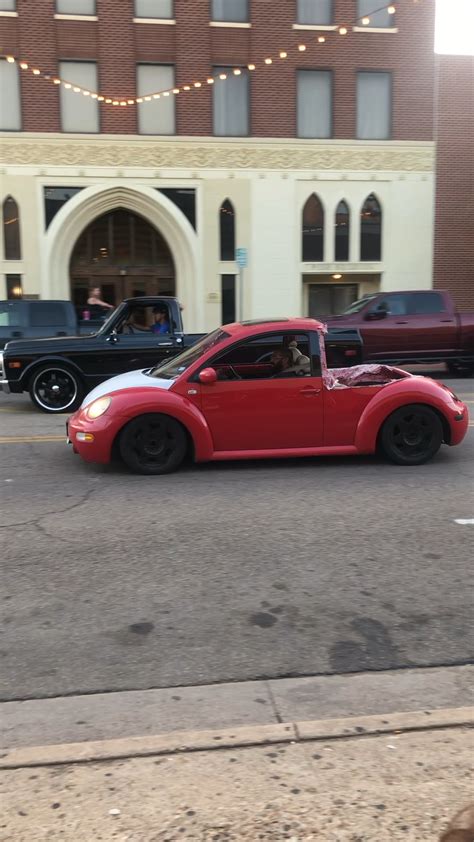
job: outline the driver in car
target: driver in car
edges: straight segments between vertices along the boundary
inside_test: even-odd
[[[170,333],[170,324],[168,320],[168,315],[166,307],[162,306],[158,306],[153,309],[154,319],[154,323],[151,327],[151,331],[155,333],[162,334],[166,334]]]

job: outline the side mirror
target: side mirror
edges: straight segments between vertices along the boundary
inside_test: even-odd
[[[204,369],[199,373],[198,378],[199,382],[204,385],[211,385],[217,381],[217,373],[214,368],[209,367]]]
[[[383,307],[379,309],[379,308],[373,310],[369,310],[365,315],[365,320],[380,320],[386,318],[389,312]]]

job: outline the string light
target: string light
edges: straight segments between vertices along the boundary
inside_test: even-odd
[[[180,88],[174,88],[148,94],[144,96],[124,99],[108,97],[98,92],[92,92],[58,77],[52,76],[38,68],[30,68],[28,62],[18,60],[19,66],[23,71],[30,70],[34,76],[42,77],[45,81],[49,81],[55,85],[62,85],[67,90],[71,90],[75,93],[79,93],[86,97],[89,96],[98,102],[121,107],[133,106],[172,95],[176,96],[182,91],[188,91],[201,88],[204,82],[195,81]],[[228,73],[220,73],[218,77],[210,76],[204,81],[209,85],[213,85],[217,78],[223,81],[229,78],[230,73],[235,76],[239,76],[243,73],[240,67],[230,68]],[[393,16],[396,12],[396,5],[390,4],[373,10],[372,15],[383,10]],[[358,18],[350,24],[356,28],[361,22],[363,26],[368,26],[371,22],[371,17],[366,15],[362,18]],[[335,27],[334,31],[343,36],[347,35],[349,30],[349,22],[348,24]],[[13,55],[5,55],[4,57],[8,63],[14,64],[18,61]],[[289,51],[282,50],[278,52],[279,59],[287,59]],[[307,44],[297,44],[297,50],[302,53],[307,50]],[[268,66],[273,64],[274,58],[269,56],[264,59],[264,64]],[[319,35],[316,42],[323,45],[327,39],[325,35]],[[246,69],[251,72],[256,70],[256,63],[248,63]]]

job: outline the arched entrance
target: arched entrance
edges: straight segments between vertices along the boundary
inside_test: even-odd
[[[69,276],[72,252],[78,240],[88,226],[96,219],[107,213],[124,209],[145,219],[163,237],[172,255],[175,274],[175,293],[185,307],[186,317],[186,329],[198,332],[205,330],[204,307],[204,296],[200,246],[196,232],[181,210],[167,197],[151,186],[136,183],[132,188],[119,181],[93,185],[82,189],[68,201],[55,215],[46,232],[42,257],[42,298],[68,298],[70,294]]]
[[[100,287],[103,299],[116,307],[124,298],[142,295],[175,295],[175,271],[173,258],[167,243],[158,230],[140,215],[121,207],[96,217],[83,231],[77,240],[71,255],[70,268],[71,298],[78,310],[83,309],[87,300],[89,287]]]

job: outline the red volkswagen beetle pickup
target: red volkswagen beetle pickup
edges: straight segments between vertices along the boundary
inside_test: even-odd
[[[176,470],[187,456],[199,461],[329,455],[371,454],[378,451],[399,465],[419,465],[434,456],[442,444],[459,445],[468,427],[468,409],[447,387],[430,379],[380,364],[328,370],[325,362],[324,324],[309,318],[281,319],[236,323],[219,328],[175,358],[156,367],[125,373],[101,383],[89,394],[78,411],[68,421],[68,440],[86,461],[106,463],[119,456],[131,470],[144,474],[163,474]]]

